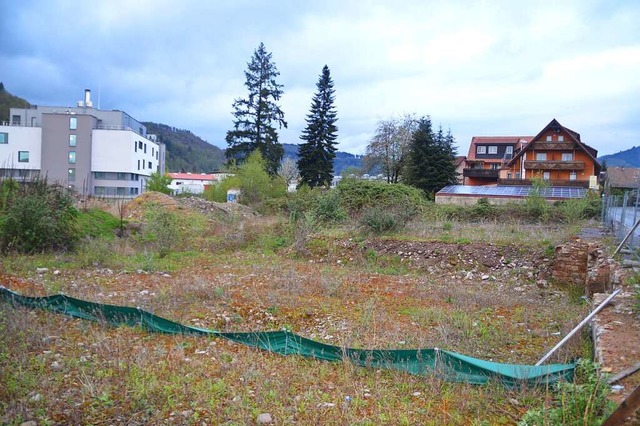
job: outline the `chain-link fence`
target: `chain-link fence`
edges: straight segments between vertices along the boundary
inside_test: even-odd
[[[612,230],[618,242],[621,242],[640,219],[640,189],[635,189],[624,193],[623,195],[613,195],[607,194],[603,196],[602,215],[602,220],[604,225]],[[640,248],[640,226],[638,226],[633,233],[625,243],[628,247],[633,249]]]

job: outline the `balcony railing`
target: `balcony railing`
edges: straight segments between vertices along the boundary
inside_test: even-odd
[[[589,181],[569,180],[548,180],[547,183],[551,186],[563,186],[576,187],[589,188]],[[507,185],[528,186],[532,184],[531,179],[498,179],[498,185]]]
[[[497,179],[499,176],[499,170],[495,169],[463,169],[463,176],[473,178],[482,178]]]
[[[38,122],[32,122],[22,123],[18,121],[2,121],[1,123],[0,121],[0,126],[4,126],[25,127],[40,127]]]
[[[575,144],[572,142],[535,142],[533,145],[533,149],[536,150],[546,151],[547,150],[558,150],[569,151],[575,149]]]
[[[584,170],[584,162],[576,161],[550,161],[534,160],[524,161],[524,168],[528,170]]]

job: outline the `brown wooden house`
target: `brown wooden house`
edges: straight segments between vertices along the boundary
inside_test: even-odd
[[[599,175],[601,167],[597,159],[597,150],[583,143],[580,139],[580,134],[561,125],[557,120],[553,119],[546,127],[519,150],[510,161],[505,164],[500,170],[498,184],[504,184],[521,185],[530,183],[532,178],[537,177],[544,179],[554,186],[574,186],[589,187],[590,178]]]

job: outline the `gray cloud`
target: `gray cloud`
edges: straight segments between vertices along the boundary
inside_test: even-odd
[[[535,134],[553,118],[581,133],[584,141],[606,154],[639,144],[640,122],[637,113],[640,102],[640,4],[634,1],[611,2],[601,1],[531,2],[491,1],[487,2],[357,1],[175,1],[8,1],[0,18],[0,78],[9,90],[38,104],[68,105],[81,98],[83,88],[91,88],[102,108],[124,109],[138,119],[162,122],[194,131],[212,143],[224,147],[224,135],[231,126],[232,99],[246,95],[243,73],[255,47],[262,41],[272,53],[286,91],[281,103],[290,127],[281,132],[281,141],[297,143],[321,67],[328,63],[335,83],[340,149],[362,154],[378,119],[408,112],[431,115],[434,122],[451,128],[464,154],[472,135]]]

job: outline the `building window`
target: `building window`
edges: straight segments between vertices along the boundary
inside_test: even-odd
[[[70,151],[68,157],[69,164],[75,164],[76,162],[76,152],[74,151]]]
[[[104,172],[94,172],[94,178],[97,179],[106,179],[106,173]]]
[[[127,195],[126,194],[126,188],[122,187],[117,187],[116,193],[116,195],[121,196]]]
[[[521,172],[516,172],[515,177],[517,179],[521,179]]]
[[[118,172],[117,175],[117,180],[126,180],[127,176],[127,174],[125,173]]]
[[[479,154],[486,154],[486,146],[477,146],[476,153]]]
[[[562,161],[573,161],[573,154],[571,153],[562,153]]]
[[[148,168],[151,169],[152,168],[152,164],[149,160],[148,164]]]
[[[140,160],[137,160],[137,169],[140,170]]]
[[[513,146],[507,146],[505,152],[505,153],[509,155],[513,154]]]
[[[550,180],[550,172],[543,172],[543,180],[547,180],[546,181]]]
[[[536,153],[536,160],[539,161],[546,161],[547,159],[547,154],[545,153]]]
[[[511,172],[507,172],[507,179],[512,179],[512,174]]]
[[[19,115],[13,115],[12,118],[12,125],[18,126],[21,125],[21,116]]]
[[[577,173],[575,172],[570,172],[569,179],[570,181],[574,181],[577,180]]]
[[[146,155],[147,152],[147,144],[144,144],[144,150],[143,150]]]
[[[68,181],[75,181],[76,179],[76,169],[74,168],[69,168],[68,171]]]
[[[94,189],[94,194],[98,196],[102,196],[105,195],[105,187],[103,186],[95,186]]]
[[[0,144],[8,144],[8,133],[6,133],[0,132]]]
[[[155,155],[154,148],[155,147],[152,147],[152,150],[151,153],[153,157]]]
[[[142,141],[139,141],[138,144],[138,149],[142,149],[143,148],[143,144]]]
[[[494,163],[490,165],[490,169],[493,170],[497,170],[501,167],[499,166],[501,165]]]
[[[558,142],[563,142],[564,140],[564,136],[560,135],[558,137]]]
[[[497,146],[489,146],[488,149],[488,154],[497,154]]]
[[[159,156],[158,155],[158,151],[156,151],[156,160],[158,160]]]
[[[19,151],[18,154],[18,162],[29,162],[29,151]]]
[[[69,129],[72,130],[77,130],[77,117],[70,117],[69,125]]]
[[[552,140],[552,136],[550,135],[548,136],[546,136],[546,140],[547,142],[551,142]]]
[[[76,147],[77,143],[77,136],[74,134],[70,134],[69,137],[69,146],[72,147]]]

